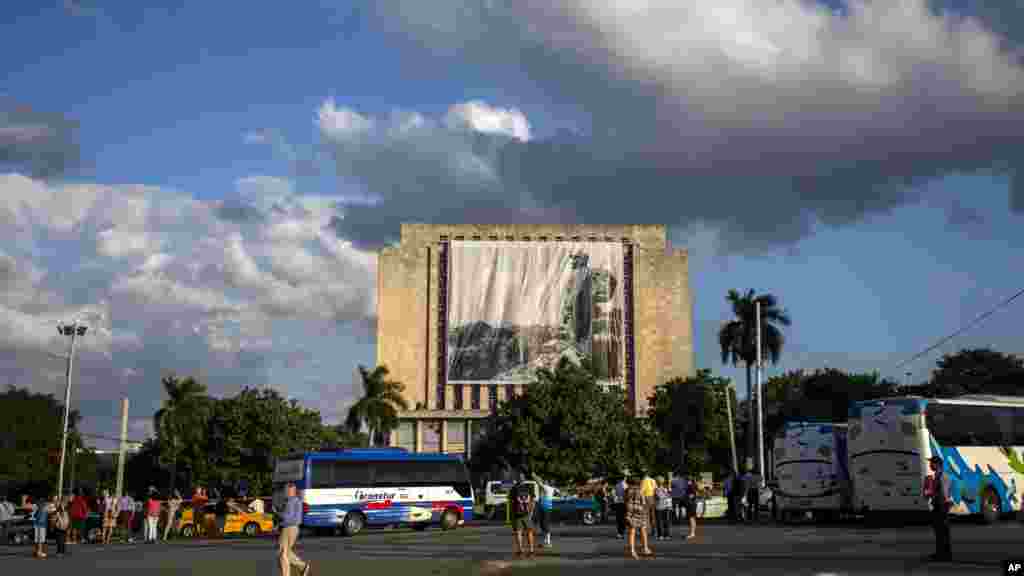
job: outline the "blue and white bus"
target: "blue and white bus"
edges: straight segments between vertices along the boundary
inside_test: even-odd
[[[855,509],[866,513],[928,511],[931,503],[923,496],[924,480],[929,473],[928,460],[934,453],[943,458],[945,473],[950,482],[952,504],[951,513],[964,515],[981,514],[987,522],[993,522],[1004,514],[1019,511],[1024,483],[1024,398],[991,396],[965,396],[949,399],[932,399],[908,396],[851,403],[849,414],[849,467],[854,486]]]
[[[783,521],[812,512],[816,518],[836,517],[850,505],[850,481],[847,466],[847,424],[824,421],[800,420],[788,420],[778,429],[774,442],[774,476],[778,484],[773,491],[776,517]]]
[[[462,457],[457,455],[410,453],[400,448],[381,448],[306,453],[280,459],[276,462],[273,480],[275,487],[275,508],[283,498],[284,482],[295,482],[303,499],[303,527],[318,530],[341,530],[343,534],[351,536],[368,526],[408,525],[422,530],[435,523],[447,531],[473,518],[473,493],[467,469]]]

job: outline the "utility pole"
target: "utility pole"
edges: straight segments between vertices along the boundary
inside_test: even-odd
[[[739,470],[734,433],[734,425],[731,404],[732,394],[729,393],[732,387],[731,380],[725,390],[726,400],[727,415],[729,430],[729,434],[733,471],[734,474],[739,474]]]
[[[64,414],[58,485],[58,498],[63,498],[64,476],[70,408],[71,392],[71,380],[76,336],[85,336],[87,327],[73,323],[69,325],[62,324],[58,326],[58,334],[70,337],[69,352],[67,359],[65,400],[64,401]]]
[[[758,453],[757,458],[759,479],[761,488],[765,487],[764,453],[763,420],[762,368],[761,313],[760,300],[756,304],[757,358],[756,373],[757,405],[756,403],[757,413],[756,425],[757,431],[757,447]]]
[[[121,431],[118,464],[116,483],[116,497],[119,498],[123,495],[123,479],[127,447],[127,436],[128,412],[129,402],[127,398],[123,398],[121,406]]]

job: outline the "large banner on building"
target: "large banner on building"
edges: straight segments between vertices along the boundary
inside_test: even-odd
[[[624,384],[625,338],[623,322],[624,299],[623,292],[624,248],[621,243],[575,242],[456,241],[449,244],[447,343],[448,361],[447,382],[455,384],[521,384],[535,381],[535,371],[540,368],[554,369],[560,358],[567,357],[577,362],[584,357],[589,358],[599,382],[620,385]]]

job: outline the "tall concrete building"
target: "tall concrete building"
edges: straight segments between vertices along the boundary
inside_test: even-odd
[[[537,368],[552,367],[560,356],[590,356],[600,383],[624,387],[631,410],[640,415],[657,385],[672,378],[691,376],[695,370],[692,330],[692,297],[689,289],[687,251],[670,247],[663,225],[437,225],[402,223],[400,244],[381,250],[378,261],[378,295],[377,364],[387,366],[392,378],[402,383],[411,409],[402,413],[399,429],[391,435],[391,445],[424,452],[467,453],[480,430],[480,423],[498,402],[525,390]]]

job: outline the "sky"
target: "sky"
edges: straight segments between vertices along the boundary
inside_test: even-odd
[[[766,372],[827,367],[878,372],[901,381],[923,381],[941,354],[981,345],[1021,354],[1023,299],[1002,309],[977,327],[905,366],[902,362],[1021,289],[1024,207],[1024,11],[1016,3],[910,0],[887,2],[705,0],[629,3],[473,0],[260,3],[169,1],[158,8],[110,0],[16,0],[0,6],[0,381],[62,396],[67,340],[56,335],[58,322],[78,319],[90,327],[76,350],[72,401],[86,433],[113,438],[119,429],[119,398],[130,399],[129,437],[146,438],[163,397],[160,379],[169,372],[199,377],[215,395],[230,395],[245,387],[270,386],[338,422],[356,394],[355,367],[375,364],[376,250],[397,239],[402,221],[446,223],[655,223],[668,225],[672,244],[689,250],[697,365],[736,378],[744,395],[742,371],[721,364],[715,332],[731,315],[723,296],[730,288],[774,293],[792,318],[781,361]]]

